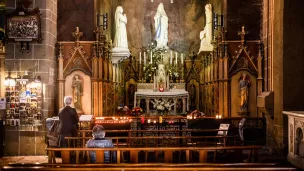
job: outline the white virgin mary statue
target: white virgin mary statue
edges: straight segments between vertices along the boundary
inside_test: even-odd
[[[213,45],[211,44],[212,38],[212,8],[211,4],[207,4],[205,7],[206,23],[206,24],[203,31],[200,32],[200,37],[201,41],[200,48],[198,53],[200,53],[202,51],[212,51],[213,49]]]
[[[168,48],[167,44],[168,42],[168,18],[166,13],[164,9],[163,3],[160,3],[157,9],[157,11],[154,17],[155,25],[155,39],[157,43],[157,48]]]
[[[115,25],[116,33],[115,31],[114,46],[117,48],[129,49],[128,48],[127,32],[126,29],[127,19],[126,14],[123,14],[123,8],[120,6],[118,6],[115,13]]]

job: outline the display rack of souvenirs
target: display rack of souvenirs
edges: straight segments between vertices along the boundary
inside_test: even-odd
[[[42,120],[41,116],[42,98],[42,85],[40,81],[30,81],[27,79],[12,79],[5,84],[6,107],[5,116],[5,125],[15,126],[24,125],[41,125],[41,120]]]

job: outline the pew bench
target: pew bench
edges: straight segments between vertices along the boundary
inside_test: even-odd
[[[179,147],[181,145],[188,146],[197,146],[208,145],[207,140],[213,139],[218,141],[219,140],[223,140],[223,146],[226,146],[227,144],[228,139],[232,139],[233,145],[236,145],[236,139],[240,136],[236,135],[234,136],[155,136],[133,137],[107,137],[107,139],[111,139],[116,147],[128,147],[139,146],[143,147],[145,146],[143,142],[148,140],[153,141],[156,147],[167,146],[172,146],[172,143],[169,141],[176,142],[183,140],[187,142],[182,144],[176,143]],[[79,141],[81,141],[81,147],[85,147],[86,141],[93,138],[91,137],[66,137],[64,138],[68,140],[68,147],[72,147],[71,144],[75,144]]]
[[[155,147],[131,148],[130,147],[120,148],[115,147],[113,148],[46,148],[48,155],[48,163],[56,163],[55,156],[55,151],[61,151],[62,163],[70,163],[70,156],[71,152],[75,152],[76,159],[76,163],[79,163],[79,156],[80,152],[86,153],[87,157],[90,150],[96,152],[96,163],[103,163],[104,159],[104,151],[116,151],[117,155],[117,163],[121,163],[121,153],[124,151],[128,151],[130,155],[130,163],[138,163],[138,153],[141,151],[147,152],[150,151],[164,151],[164,163],[172,163],[173,153],[175,151],[185,151],[185,156],[187,164],[190,162],[190,151],[198,151],[199,157],[199,163],[207,163],[207,151],[214,151],[219,150],[238,151],[241,155],[243,150],[249,150],[250,152],[248,158],[248,163],[253,159],[256,163],[258,160],[258,150],[262,146],[228,146],[226,147],[159,147],[155,148]]]
[[[291,171],[296,170],[296,168],[290,167],[281,167],[274,163],[226,163],[220,164],[200,163],[178,164],[155,163],[147,164],[48,164],[42,163],[38,164],[34,163],[27,164],[18,163],[14,164],[10,164],[1,168],[1,170],[8,170],[13,171],[18,170],[24,170],[28,171],[37,170],[55,170],[60,171],[67,170],[71,171],[71,170],[75,171],[82,170],[137,170],[172,170],[176,171],[177,169],[181,171],[185,170],[203,170],[207,171],[207,170],[211,171],[218,170],[265,170],[270,171],[274,170]]]

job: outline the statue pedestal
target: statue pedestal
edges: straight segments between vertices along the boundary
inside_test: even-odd
[[[212,52],[213,50],[213,45],[204,45],[206,46],[202,46],[200,49],[198,54],[202,52]]]
[[[127,58],[130,56],[130,52],[128,48],[127,48],[116,47],[112,49],[112,63],[114,64],[118,63],[118,61],[122,59]]]

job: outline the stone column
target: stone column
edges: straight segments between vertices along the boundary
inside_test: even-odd
[[[140,106],[140,100],[142,99],[138,98],[137,100],[137,104],[135,103],[134,102],[134,107],[138,106],[139,108]],[[136,96],[134,95],[135,96],[134,98],[136,101]]]
[[[149,107],[149,104],[150,98],[147,98],[145,99],[146,103],[146,112],[148,115],[150,111]]]
[[[63,60],[64,62],[62,51],[63,47],[64,46],[60,44],[62,43],[59,43],[60,53],[59,51],[58,64],[58,105],[59,109],[63,108],[64,104],[63,100],[64,96],[64,89],[65,85],[64,87],[65,80],[63,76]]]
[[[262,70],[262,61],[263,59],[261,53],[261,47],[259,47],[259,54],[257,59],[258,61],[258,79],[257,77],[258,85],[258,94],[259,96],[262,92],[263,80],[262,73],[263,75]]]
[[[40,76],[43,87],[42,107],[41,111],[42,115],[42,121],[49,117],[57,116],[59,108],[63,104],[63,97],[64,95],[63,88],[57,90],[57,83],[63,86],[63,82],[57,81],[57,71],[55,71],[55,66],[57,70],[57,57],[55,54],[55,45],[57,41],[57,0],[36,0],[29,6],[29,10],[38,7],[41,15],[41,32],[43,40],[39,43],[34,41],[29,43],[29,50],[25,52],[20,51],[20,43],[11,41],[6,44],[5,71],[4,73],[1,69],[1,74],[8,75],[15,61],[17,65],[15,70],[20,76],[24,76],[25,71],[29,72],[27,78],[33,81],[33,76]],[[45,155],[45,134],[44,130],[45,126],[41,126],[36,128],[40,132],[32,131],[22,131],[23,135],[19,134],[19,132],[7,134],[12,138],[6,139],[6,144],[13,144],[12,148],[5,148],[5,155]],[[18,0],[9,0],[7,3],[7,11],[13,11],[17,8]],[[24,130],[33,130],[33,127],[28,127],[24,126]],[[59,102],[61,105],[54,105]],[[26,142],[32,142],[27,144],[25,145]],[[34,66],[34,62],[38,64]],[[57,96],[60,92],[60,97]],[[1,81],[0,85],[2,85]],[[13,140],[13,142],[9,141]]]
[[[174,115],[176,115],[177,111],[177,98],[172,99],[174,100]]]
[[[182,112],[185,113],[186,111],[186,98],[183,97],[182,99],[183,105]]]

